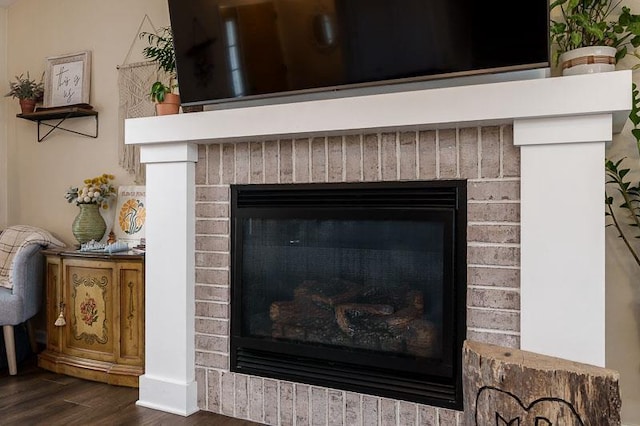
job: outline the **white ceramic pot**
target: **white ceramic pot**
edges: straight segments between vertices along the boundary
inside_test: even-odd
[[[562,76],[572,75],[607,72],[615,70],[615,59],[616,49],[608,46],[592,46],[575,49],[564,53],[560,56],[560,65],[562,69]]]

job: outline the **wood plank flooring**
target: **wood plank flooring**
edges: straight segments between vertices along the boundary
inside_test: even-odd
[[[105,425],[111,426],[120,425],[155,425],[178,426],[183,425],[254,426],[259,424],[215,414],[210,412],[200,411],[188,417],[181,416],[136,406],[135,403],[138,398],[138,389],[104,384],[53,373],[38,367],[35,355],[19,363],[17,376],[9,376],[7,369],[0,371],[0,425],[5,426],[42,426]]]

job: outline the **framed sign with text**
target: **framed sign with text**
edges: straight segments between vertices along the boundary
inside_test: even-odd
[[[91,51],[84,51],[82,52],[46,58],[44,93],[44,107],[57,107],[70,106],[78,104],[89,104],[90,87]]]

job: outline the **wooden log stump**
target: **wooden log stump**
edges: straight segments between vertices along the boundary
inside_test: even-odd
[[[504,425],[604,426],[621,424],[620,412],[621,402],[619,387],[619,375],[616,371],[525,351],[470,341],[465,341],[463,351],[463,377],[465,416],[465,425],[487,426]]]

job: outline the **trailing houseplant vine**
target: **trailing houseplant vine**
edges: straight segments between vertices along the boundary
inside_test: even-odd
[[[640,256],[637,250],[628,234],[630,232],[635,233],[632,238],[640,238],[640,182],[633,184],[627,177],[631,169],[623,165],[626,156],[616,161],[605,159],[605,169],[607,178],[606,185],[615,189],[622,198],[622,202],[616,207],[622,212],[626,213],[626,222],[621,222],[620,216],[616,216],[616,211],[614,197],[605,192],[606,215],[612,220],[607,226],[615,226],[620,237],[638,265],[640,266]],[[640,92],[634,82],[632,88],[632,106],[629,118],[633,125],[631,133],[636,141],[637,149],[640,155]]]
[[[631,226],[636,232],[635,238],[640,238],[640,222],[638,216],[640,213],[640,185],[631,185],[631,181],[624,179],[631,169],[620,167],[624,158],[614,162],[610,160],[606,160],[605,166],[608,180],[606,184],[615,186],[624,199],[618,208],[628,212],[628,223],[621,223],[615,212],[613,195],[605,194],[605,202],[607,209],[606,215],[611,218],[611,222],[607,226],[612,225],[616,227],[620,237],[638,265],[640,266],[640,258],[637,251],[628,236],[623,230],[625,224]]]

